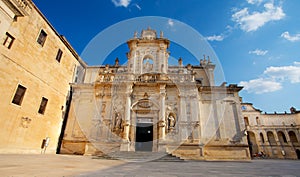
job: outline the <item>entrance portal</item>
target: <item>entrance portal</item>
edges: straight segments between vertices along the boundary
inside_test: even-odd
[[[152,151],[153,141],[153,124],[149,123],[137,123],[136,128],[136,140],[135,151]]]

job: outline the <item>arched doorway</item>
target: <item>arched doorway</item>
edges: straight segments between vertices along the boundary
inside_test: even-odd
[[[263,133],[260,133],[260,135],[261,143],[264,144],[265,142],[264,138]]]
[[[289,131],[288,133],[290,140],[293,144],[298,143],[298,140],[296,135],[294,131]]]
[[[131,131],[132,132],[130,136],[134,143],[131,148],[135,150],[136,151],[152,151],[156,152],[158,148],[158,144],[157,141],[159,133],[158,127],[157,125],[159,116],[158,115],[159,111],[159,107],[156,102],[149,98],[148,94],[144,92],[144,98],[139,100],[133,104],[132,109],[132,126],[133,124]]]
[[[281,144],[286,144],[287,142],[287,140],[284,133],[281,131],[279,131],[277,132],[278,138]]]
[[[276,142],[273,132],[269,131],[267,133],[268,140],[271,146],[272,145],[276,145]]]
[[[247,136],[249,147],[250,153],[252,157],[256,154],[258,153],[258,146],[256,142],[256,138],[254,133],[249,131],[248,130],[248,134]]]

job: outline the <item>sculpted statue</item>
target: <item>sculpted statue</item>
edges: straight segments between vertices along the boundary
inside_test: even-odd
[[[119,129],[123,128],[122,127],[122,119],[119,113],[116,113],[115,119],[115,123],[114,128]]]
[[[173,115],[169,115],[168,120],[168,127],[170,128],[174,128],[175,127],[176,121]]]

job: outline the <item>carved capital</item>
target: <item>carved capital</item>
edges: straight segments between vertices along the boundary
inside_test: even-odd
[[[160,120],[159,123],[159,127],[165,127],[166,125],[165,121],[164,120]]]

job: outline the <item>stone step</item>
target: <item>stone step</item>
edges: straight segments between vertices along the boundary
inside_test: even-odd
[[[178,157],[173,156],[165,152],[152,152],[140,151],[134,152],[128,151],[130,152],[120,151],[116,151],[118,152],[114,152],[107,154],[105,154],[94,157],[95,158],[105,159],[116,160],[123,160],[131,162],[145,162],[149,161],[170,162],[170,161],[175,162],[182,162],[183,160]]]

